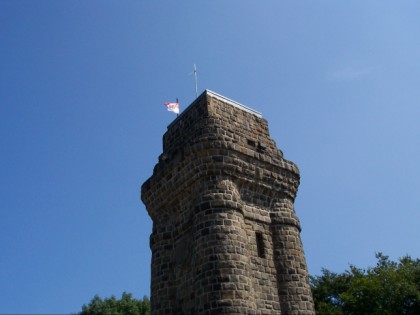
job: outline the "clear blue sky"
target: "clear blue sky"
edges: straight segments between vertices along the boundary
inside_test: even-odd
[[[420,1],[206,1],[0,0],[0,313],[75,313],[96,294],[105,297],[128,291],[139,297],[149,294],[150,264],[149,235],[153,225],[138,194],[141,184],[149,177],[162,149],[162,136],[174,116],[162,104],[179,98],[182,110],[195,99],[193,65],[197,63],[199,92],[207,88],[262,112],[269,123],[271,136],[287,158],[297,163],[302,177],[295,208],[303,226],[302,237],[310,273],[319,274],[322,267],[341,273],[351,263],[361,267],[375,265],[375,251],[381,251],[394,259],[406,255],[420,257]]]

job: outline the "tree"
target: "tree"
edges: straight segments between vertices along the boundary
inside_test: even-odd
[[[390,261],[388,256],[386,256],[381,253],[376,253],[377,265],[364,270],[351,265],[350,268],[343,273],[337,274],[323,268],[321,276],[311,276],[310,281],[314,299],[316,311],[318,315],[363,315],[367,314],[378,315],[392,315],[396,314],[407,315],[420,314],[420,260],[412,258],[408,256],[402,258],[397,262]]]
[[[120,300],[117,300],[114,295],[109,298],[101,299],[97,294],[88,305],[82,305],[82,311],[77,315],[150,315],[150,300],[145,296],[140,300],[134,299],[130,293],[124,292]]]

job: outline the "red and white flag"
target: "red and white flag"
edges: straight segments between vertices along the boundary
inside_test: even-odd
[[[167,102],[163,104],[167,107],[168,111],[171,111],[177,114],[179,114],[179,103],[177,102],[169,103],[171,102]]]

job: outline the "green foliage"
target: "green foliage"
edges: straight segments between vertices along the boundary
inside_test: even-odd
[[[396,314],[407,315],[420,314],[420,260],[412,258],[408,256],[402,258],[397,262],[390,261],[389,258],[381,253],[376,253],[377,265],[366,270],[360,269],[353,266],[343,273],[337,274],[323,268],[321,276],[310,277],[310,281],[314,299],[316,311],[318,315],[392,315]]]
[[[102,299],[96,295],[91,301],[88,305],[82,305],[82,311],[77,315],[150,315],[150,301],[146,296],[141,300],[134,299],[130,293],[124,292],[120,300],[117,300],[114,295],[109,298]]]

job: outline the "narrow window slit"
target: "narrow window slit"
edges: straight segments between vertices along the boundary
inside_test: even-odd
[[[264,245],[263,236],[261,232],[256,232],[256,241],[258,256],[261,258],[265,258],[265,249]]]
[[[250,146],[255,147],[256,146],[256,142],[252,140],[248,139],[247,140],[247,144]]]

